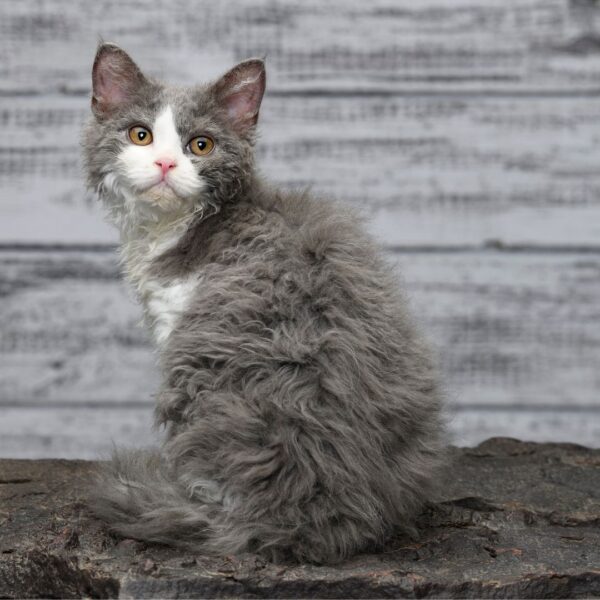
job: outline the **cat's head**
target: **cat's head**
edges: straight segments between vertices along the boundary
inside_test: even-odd
[[[169,214],[182,214],[210,204],[219,205],[234,196],[250,175],[253,161],[252,148],[256,123],[265,86],[265,68],[262,60],[251,59],[239,64],[213,83],[186,87],[173,87],[146,77],[125,51],[112,44],[103,44],[98,48],[93,67],[92,118],[84,132],[84,151],[89,184],[98,191],[119,223],[147,218],[158,220]]]

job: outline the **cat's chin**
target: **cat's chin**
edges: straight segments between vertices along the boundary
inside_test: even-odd
[[[187,206],[190,202],[181,196],[169,185],[164,182],[161,182],[145,190],[136,192],[135,195],[138,200],[165,212],[169,212],[173,210],[180,210],[183,206]]]

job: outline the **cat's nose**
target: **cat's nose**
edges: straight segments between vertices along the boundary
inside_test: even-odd
[[[177,164],[175,160],[168,158],[162,158],[155,161],[155,164],[161,168],[163,179],[167,172],[172,169],[175,168],[176,164]]]

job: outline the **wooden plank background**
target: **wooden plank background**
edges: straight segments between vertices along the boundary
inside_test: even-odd
[[[0,443],[0,456],[94,456],[115,442],[150,443],[149,425],[156,378],[153,355],[146,334],[137,324],[141,314],[120,278],[113,253],[116,237],[83,187],[78,134],[88,114],[89,72],[98,36],[125,46],[147,72],[183,83],[209,79],[238,60],[256,55],[268,57],[269,82],[257,151],[262,172],[282,185],[337,197],[361,209],[366,223],[398,266],[416,313],[436,349],[449,398],[451,427],[459,443],[474,443],[492,434],[600,444],[600,7],[594,0],[330,0],[237,0],[229,2],[78,0],[0,0]]]

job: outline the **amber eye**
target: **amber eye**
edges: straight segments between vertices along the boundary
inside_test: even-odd
[[[204,136],[199,136],[194,138],[189,142],[188,147],[191,152],[199,156],[204,156],[208,154],[213,150],[214,146],[214,141],[210,137]]]
[[[138,125],[130,128],[128,132],[129,138],[134,144],[143,146],[148,145],[152,142],[152,134],[150,130],[142,126]]]

